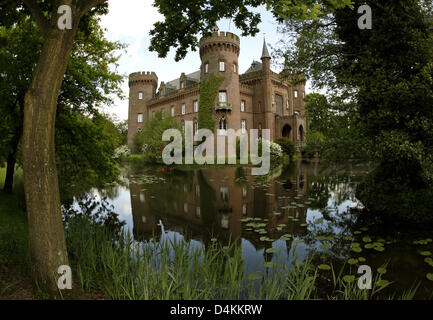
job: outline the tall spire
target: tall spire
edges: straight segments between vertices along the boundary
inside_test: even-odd
[[[261,59],[266,58],[272,59],[271,58],[271,57],[268,50],[266,42],[266,40],[264,37],[263,48],[262,55]]]

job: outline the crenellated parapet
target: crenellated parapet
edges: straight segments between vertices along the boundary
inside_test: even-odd
[[[212,51],[219,50],[234,52],[239,56],[240,50],[240,39],[237,35],[230,32],[213,32],[210,36],[204,37],[200,40],[200,44],[199,45],[201,58],[205,54]]]
[[[158,78],[155,72],[134,72],[136,73],[131,73],[129,76],[129,86],[142,85],[151,84],[156,88],[158,85]]]

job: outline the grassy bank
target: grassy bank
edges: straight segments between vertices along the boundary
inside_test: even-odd
[[[134,242],[131,235],[127,234],[118,237],[100,225],[91,222],[83,217],[72,220],[68,226],[68,247],[76,277],[84,290],[89,291],[96,290],[104,293],[106,299],[164,299],[210,300],[219,299],[248,299],[295,300],[316,299],[345,300],[398,299],[412,299],[416,289],[390,296],[381,295],[384,289],[393,284],[381,279],[379,272],[373,280],[372,290],[359,290],[357,283],[357,270],[346,265],[339,271],[333,269],[313,266],[312,259],[275,272],[272,263],[264,265],[262,274],[245,274],[241,248],[232,245],[223,248],[216,241],[206,248],[193,249],[190,244],[183,241],[175,241],[150,242],[142,246]]]
[[[24,195],[22,181],[22,171],[18,170],[15,180],[14,187],[14,194],[11,195],[5,194],[0,190],[0,299],[34,299],[33,293],[32,282],[29,276],[29,262],[27,228],[27,223],[26,214],[23,209],[24,207]],[[5,174],[5,168],[0,168],[0,189],[2,191]]]

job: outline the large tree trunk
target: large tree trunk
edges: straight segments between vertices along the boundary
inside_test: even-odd
[[[30,255],[32,271],[40,287],[51,292],[57,292],[58,268],[63,265],[68,265],[68,258],[62,217],[57,173],[55,157],[55,144],[54,138],[57,101],[63,78],[71,52],[78,23],[74,23],[73,29],[61,31],[52,25],[45,35],[44,46],[34,73],[31,84],[25,96],[24,113],[23,143],[22,147],[23,157],[24,181],[28,219]]]

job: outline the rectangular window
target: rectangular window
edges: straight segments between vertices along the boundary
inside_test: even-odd
[[[139,113],[141,114],[138,114],[137,121],[138,123],[142,123],[143,121],[143,114]]]
[[[224,61],[220,61],[219,64],[219,71],[221,72],[225,72],[225,63]]]
[[[222,103],[226,103],[227,101],[227,92],[225,91],[220,91],[219,94],[219,102]]]
[[[181,110],[183,116],[184,114],[185,116],[186,110],[186,106],[183,102],[182,107],[182,112]]]
[[[174,117],[175,115],[175,107],[173,106],[171,106],[171,116]]]
[[[245,112],[245,101],[243,100],[241,100],[241,112]]]
[[[294,98],[297,99],[298,97],[298,92],[296,89],[294,92]]]
[[[237,65],[235,64],[233,65],[234,73],[237,73]]]
[[[246,121],[244,118],[241,122],[242,134],[245,134],[246,132]]]
[[[209,71],[209,65],[207,62],[205,65],[205,73],[208,73]]]
[[[302,96],[303,94],[303,99],[305,99],[306,93],[305,95],[305,91],[304,90]]]
[[[194,123],[194,129],[195,135],[196,133],[197,135],[199,130],[198,123],[196,120]]]
[[[194,102],[194,112],[198,112],[199,106],[198,102],[196,99]]]
[[[143,99],[143,92],[139,92],[138,99],[141,100]]]

